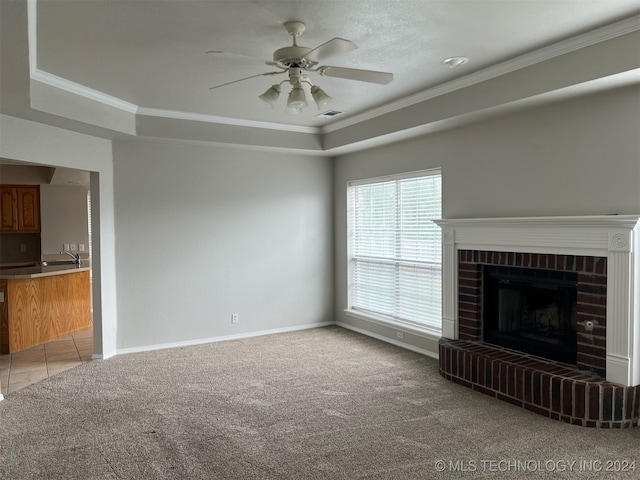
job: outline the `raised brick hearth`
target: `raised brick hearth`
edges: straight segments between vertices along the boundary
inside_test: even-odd
[[[587,427],[616,428],[637,426],[640,415],[640,387],[627,387],[608,382],[600,376],[541,358],[474,341],[441,339],[439,347],[440,374],[449,380],[488,395],[553,419]]]
[[[615,428],[638,426],[640,419],[640,254],[640,215],[619,216],[456,219],[437,221],[443,231],[443,321],[439,352],[440,373],[449,380],[547,417],[586,427]],[[483,316],[495,311],[491,306],[487,311],[483,307],[484,281],[499,271],[518,275],[510,267],[520,270],[548,270],[535,275],[572,279],[575,352],[564,361],[576,361],[573,365],[483,342]],[[487,283],[487,292],[494,292],[492,283]],[[529,346],[527,351],[540,354],[538,350]],[[493,328],[491,321],[485,328]]]

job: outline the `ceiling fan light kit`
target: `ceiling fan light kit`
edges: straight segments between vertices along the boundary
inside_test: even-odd
[[[300,85],[295,85],[290,92],[287,102],[287,108],[296,110],[305,108],[309,105],[306,100],[304,91]]]
[[[258,97],[266,103],[273,109],[280,95],[281,89],[279,84],[273,84],[267,91]]]
[[[327,105],[333,98],[328,95],[318,86],[311,86],[311,94],[318,108],[319,109]]]
[[[336,37],[313,49],[297,45],[297,38],[305,31],[306,27],[304,23],[297,21],[284,22],[284,27],[293,38],[293,45],[277,49],[273,54],[273,60],[265,63],[280,69],[280,71],[263,73],[225,83],[209,88],[211,90],[252,78],[288,73],[290,78],[272,86],[265,92],[258,97],[273,109],[280,95],[282,84],[288,82],[292,87],[288,97],[286,111],[293,114],[300,114],[308,105],[303,84],[309,85],[311,95],[319,110],[333,99],[318,86],[313,84],[309,79],[307,72],[317,73],[321,76],[332,77],[381,84],[386,84],[393,80],[393,73],[329,66],[318,66],[319,62],[331,57],[349,52],[357,48],[356,44],[348,40]],[[221,54],[225,52],[213,50],[206,53]]]

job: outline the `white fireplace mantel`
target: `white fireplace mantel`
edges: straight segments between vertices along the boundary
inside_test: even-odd
[[[607,258],[607,306],[606,363],[607,380],[627,386],[640,385],[640,215],[608,215],[602,216],[506,218],[448,219],[436,221],[443,233],[443,318],[442,333],[445,338],[458,339],[458,250],[484,250],[510,252],[569,255],[600,256]]]

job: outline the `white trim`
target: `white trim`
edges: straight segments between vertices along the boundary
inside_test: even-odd
[[[36,68],[31,74],[31,79],[42,83],[85,98],[91,100],[122,110],[129,113],[135,114],[139,106],[85,86]]]
[[[377,315],[373,313],[366,313],[349,308],[342,311],[349,316],[354,318],[401,331],[432,340],[438,341],[442,336],[438,329],[426,326],[423,327],[409,323],[404,322],[380,315]]]
[[[337,326],[377,339],[384,342],[389,343],[402,348],[413,351],[437,360],[439,356],[437,352],[434,352],[402,342],[353,326],[342,322],[336,322]]]
[[[98,354],[92,354],[91,359],[94,360],[105,360],[109,358],[113,357],[117,355],[117,353],[109,352],[111,353],[105,354],[106,353]]]
[[[287,131],[301,133],[319,134],[323,131],[318,127],[313,127],[301,126],[259,121],[238,119],[231,118],[199,113],[169,110],[154,108],[138,107],[136,114],[156,117],[195,121],[214,123],[219,123],[229,125]]]
[[[135,353],[179,347],[192,346],[231,340],[235,340],[280,333],[284,333],[308,329],[317,328],[335,325],[335,322],[320,322],[318,323],[309,324],[265,330],[207,338],[168,343],[143,346],[119,349],[117,351],[117,355],[121,355]]]
[[[426,169],[415,171],[393,174],[370,178],[353,180],[347,182],[347,188],[362,185],[366,185],[406,179],[411,178],[416,178],[442,175],[440,166],[435,168]]]
[[[28,0],[27,5],[27,24],[28,46],[29,70],[31,74],[37,70],[37,0]]]
[[[322,128],[322,133],[328,133],[408,107],[427,100],[501,76],[574,51],[636,31],[640,29],[640,14],[626,19],[545,47],[437,86],[368,111],[327,125]]]

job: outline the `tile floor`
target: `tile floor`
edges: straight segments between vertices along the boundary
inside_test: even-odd
[[[86,329],[47,343],[11,354],[0,355],[0,390],[3,395],[20,389],[63,371],[80,365],[91,360],[93,349],[93,329]]]

